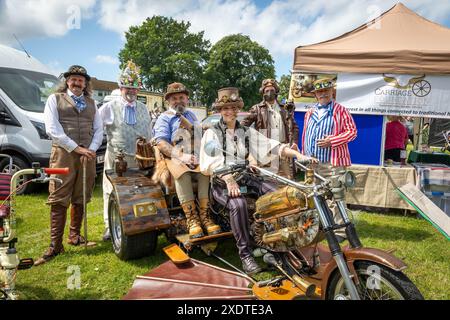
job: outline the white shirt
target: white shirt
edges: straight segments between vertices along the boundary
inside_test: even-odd
[[[99,108],[99,112],[104,125],[106,126],[111,125],[114,121],[114,114],[111,109],[113,104],[111,103],[117,99],[120,99],[122,104],[125,105],[132,104],[135,108],[136,106],[136,101],[130,103],[122,97],[120,97],[113,100],[103,105]]]
[[[218,150],[216,155],[212,156],[205,154],[205,146],[208,141],[215,140],[222,147],[222,137],[218,137],[213,129],[208,129],[202,137],[200,153],[200,170],[205,175],[212,175],[213,171],[221,167],[225,164],[225,159],[227,163],[245,160],[245,145],[241,142],[245,139],[238,139],[237,143],[234,142],[233,135],[245,134],[242,132],[237,132],[233,133],[232,130],[227,130],[227,135],[226,139],[227,143],[226,152],[227,150],[226,160],[225,158],[222,150]],[[284,148],[289,146],[286,144],[282,144],[278,141],[268,138],[253,128],[249,128],[247,132],[249,135],[249,160],[252,160],[263,165],[267,164],[272,161],[272,153],[275,151],[276,158],[278,158]],[[237,158],[233,157],[236,151]],[[279,146],[281,148],[274,149]]]
[[[47,100],[44,111],[44,120],[46,132],[49,136],[54,142],[56,144],[64,148],[67,152],[71,152],[78,146],[76,142],[66,135],[62,126],[59,121],[59,116],[57,108],[57,102],[56,97],[53,93]],[[92,141],[88,149],[95,151],[101,146],[103,138],[103,124],[99,113],[96,107],[96,113],[95,113],[93,126],[94,134]],[[68,88],[67,93],[70,97],[74,95]]]
[[[322,108],[317,110],[318,112],[318,119],[321,119],[325,114],[328,110],[326,108]]]
[[[275,102],[272,106],[268,103],[267,102],[269,113],[269,118],[271,131],[270,134],[271,139],[273,139],[279,141],[284,141],[285,139],[285,134],[284,130],[285,130],[281,115],[280,107],[276,101]]]

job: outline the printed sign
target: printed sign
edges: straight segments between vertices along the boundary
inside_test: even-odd
[[[382,75],[356,74],[339,74],[337,80],[337,101],[346,107],[351,113],[389,115],[397,115],[419,117],[442,118],[450,118],[450,110],[448,102],[450,98],[450,77],[442,76],[412,75],[380,74]]]
[[[450,118],[450,108],[448,107],[450,99],[450,76],[410,75],[386,74],[353,74],[344,73],[336,75],[330,74],[313,74],[293,73],[291,78],[290,97],[295,103],[297,111],[304,111],[315,104],[316,100],[312,92],[312,84],[315,80],[325,77],[336,79],[336,87],[335,94],[336,100],[354,114],[397,115],[405,116],[439,118]]]

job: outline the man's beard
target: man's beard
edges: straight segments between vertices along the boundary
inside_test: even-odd
[[[185,105],[181,104],[177,104],[173,107],[174,109],[177,113],[184,113],[184,112],[186,109]]]
[[[137,99],[137,95],[136,94],[132,94],[128,93],[124,96],[126,97],[127,101],[132,102],[133,102]]]

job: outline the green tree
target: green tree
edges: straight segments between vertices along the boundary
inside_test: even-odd
[[[278,96],[279,101],[286,99],[286,101],[289,97],[290,86],[291,80],[291,76],[289,75],[282,75],[280,80],[279,82],[280,92]]]
[[[148,18],[139,26],[133,26],[125,33],[126,41],[124,48],[120,51],[119,56],[122,68],[130,58],[140,67],[144,87],[151,90],[162,92],[166,89],[167,85],[172,82],[181,82],[187,86],[193,94],[194,98],[198,95],[204,82],[203,76],[208,56],[208,51],[210,47],[210,42],[204,39],[204,32],[194,33],[188,32],[191,24],[183,21],[179,22],[171,18],[160,16],[153,16],[152,18]]]
[[[250,107],[261,100],[261,96],[259,90],[262,80],[266,78],[274,78],[275,74],[274,61],[268,50],[252,40],[247,36],[240,34],[225,36],[211,48],[208,62],[205,74],[206,80],[204,84],[203,101],[209,105],[212,103],[217,95],[217,90],[224,87],[236,87],[240,89],[240,94],[244,101],[246,110]]]

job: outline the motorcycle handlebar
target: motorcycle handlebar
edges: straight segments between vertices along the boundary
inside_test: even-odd
[[[69,173],[69,168],[65,167],[67,168],[44,168],[44,172],[49,175],[53,174],[57,174],[64,175]]]
[[[301,161],[299,160],[295,160],[295,165],[296,165],[300,168],[305,171],[309,168],[306,167],[307,164],[311,164],[310,160],[305,160]],[[323,182],[324,182],[328,181],[323,177],[315,172],[314,171],[314,176]],[[305,163],[306,161],[306,165]]]
[[[299,159],[295,160],[295,162],[304,166],[308,165],[312,163],[310,159],[306,159],[298,160]]]

